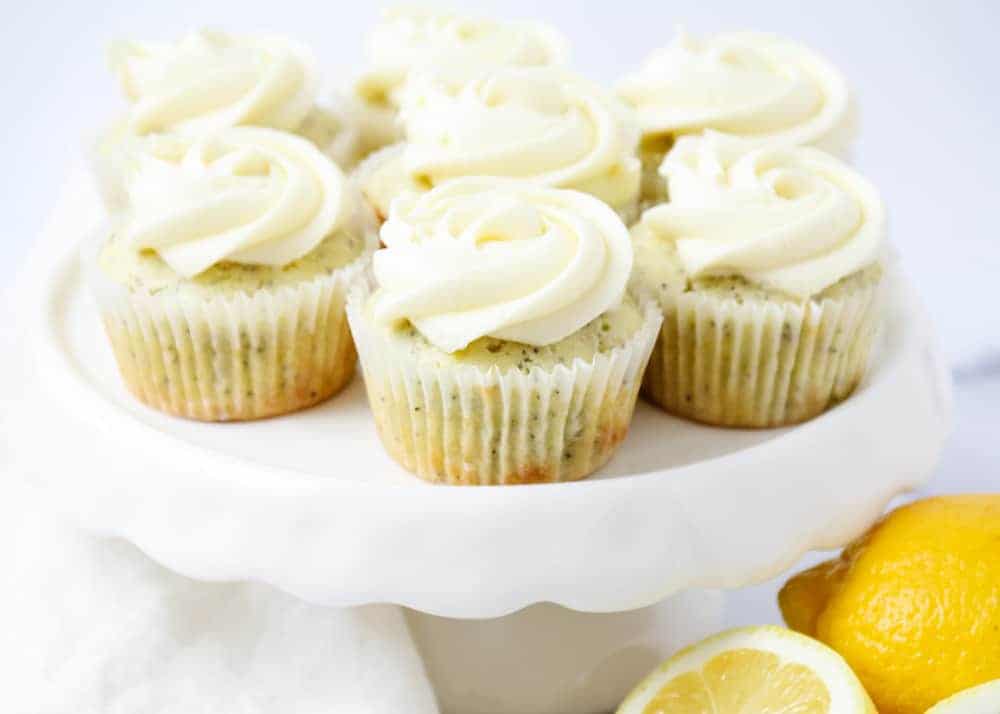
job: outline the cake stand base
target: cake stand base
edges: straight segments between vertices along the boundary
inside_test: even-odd
[[[622,613],[582,613],[549,603],[533,605],[507,616],[484,620],[453,619],[407,610],[409,624],[437,693],[442,714],[603,714],[613,711],[641,678],[677,650],[723,628],[724,594],[716,590],[688,590],[655,605]]]

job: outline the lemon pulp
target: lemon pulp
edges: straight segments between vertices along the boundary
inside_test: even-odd
[[[699,671],[682,674],[665,685],[643,709],[643,714],[714,714],[719,711],[728,714],[752,713],[763,714],[790,712],[797,714],[827,714],[830,710],[831,699],[827,687],[816,674],[802,664],[782,662],[776,654],[752,649],[737,649],[717,655],[708,661]]]

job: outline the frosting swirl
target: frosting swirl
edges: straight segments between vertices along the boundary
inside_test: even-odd
[[[283,266],[305,255],[340,225],[345,213],[345,180],[340,170],[309,141],[277,130],[254,127],[233,127],[203,138],[158,135],[134,140],[139,144],[129,153],[132,165],[124,182],[131,212],[125,238],[139,250],[153,250],[176,272],[191,278],[220,261],[277,266]]]
[[[395,200],[380,233],[386,248],[375,253],[372,266],[380,287],[374,298],[373,315],[377,323],[388,325],[407,318],[430,342],[447,353],[462,349],[475,339],[486,336],[540,346],[557,343],[621,301],[632,264],[632,249],[628,231],[616,214],[603,203],[586,194],[548,188],[522,181],[477,177],[452,180],[424,194],[408,194]]]
[[[234,35],[204,30],[189,34],[176,43],[152,43],[122,42],[112,46],[111,64],[125,94],[133,103],[128,116],[128,127],[135,135],[168,131],[189,134],[201,134],[236,125],[255,125],[292,130],[302,122],[314,104],[318,89],[315,58],[310,51],[282,38],[258,35]]]
[[[361,96],[398,104],[400,93],[412,72],[431,73],[441,82],[455,89],[484,71],[503,66],[540,66],[562,64],[568,53],[567,43],[559,33],[547,25],[525,22],[502,22],[423,9],[402,7],[383,12],[382,22],[377,25],[367,39],[366,54],[372,69],[360,78],[356,88]]]
[[[618,95],[634,108],[645,136],[686,134],[711,129],[741,137],[751,144],[778,143],[794,145],[834,142],[850,120],[849,92],[845,79],[839,71],[815,52],[794,43],[766,34],[741,32],[722,34],[704,39],[695,39],[683,33],[669,46],[653,53],[638,71],[624,78],[618,85]]]
[[[683,137],[664,160],[661,170],[668,182],[670,201],[645,211],[641,223],[659,237],[673,242],[686,273],[691,277],[738,274],[752,282],[803,299],[814,295],[845,277],[880,260],[886,231],[884,207],[873,185],[834,157],[812,147],[763,147],[741,155],[739,145],[717,134],[704,137]]]
[[[640,169],[637,157],[638,129],[633,126],[616,100],[591,83],[556,68],[501,68],[488,73],[466,84],[459,92],[452,92],[431,78],[415,81],[404,97],[401,115],[408,139],[402,158],[407,173],[434,185],[449,178],[476,175],[528,178],[553,187],[573,188],[590,192],[616,206],[637,196]]]

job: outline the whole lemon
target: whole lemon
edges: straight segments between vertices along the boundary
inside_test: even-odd
[[[904,506],[889,514],[837,558],[793,577],[779,593],[779,606],[788,625],[827,644],[841,654],[858,675],[881,714],[923,714],[930,706],[960,690],[1000,677],[1000,495],[965,495],[927,499]]]

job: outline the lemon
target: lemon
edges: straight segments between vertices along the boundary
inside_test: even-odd
[[[882,714],[923,714],[931,705],[962,690],[1000,677],[1000,495],[970,495],[934,498],[912,503],[891,513],[837,558],[792,578],[779,593],[779,604],[788,625],[829,645],[841,654],[856,672]]]
[[[926,714],[997,714],[1000,710],[1000,679],[998,679],[963,691],[944,700],[928,710]]]
[[[819,642],[776,625],[735,629],[709,638],[678,653],[643,680],[618,709],[618,714],[774,714],[793,711],[797,714],[874,714],[875,709],[857,678],[839,655]]]

